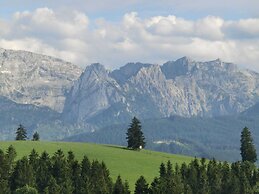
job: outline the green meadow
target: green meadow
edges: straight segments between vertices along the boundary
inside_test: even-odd
[[[169,159],[173,164],[177,163],[180,164],[184,162],[186,163],[190,162],[194,158],[180,155],[176,155],[158,152],[147,150],[136,151],[128,150],[123,147],[108,145],[104,145],[88,143],[55,142],[49,142],[41,141],[37,142],[29,141],[9,141],[7,142],[0,142],[0,149],[5,150],[11,145],[13,145],[17,152],[17,159],[26,156],[30,153],[33,148],[40,154],[44,151],[47,151],[51,155],[59,149],[63,150],[64,154],[71,150],[74,152],[76,159],[81,160],[85,154],[90,160],[104,161],[108,168],[111,176],[114,182],[118,175],[122,175],[121,176],[123,180],[128,180],[131,190],[133,190],[135,182],[139,177],[141,175],[143,175],[149,183],[153,180],[153,178],[159,174],[159,167],[162,162],[167,162]]]

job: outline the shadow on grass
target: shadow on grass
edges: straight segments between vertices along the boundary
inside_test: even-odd
[[[104,146],[109,147],[123,150],[132,151],[139,151],[141,150],[128,149],[130,148],[120,146],[110,145],[106,145]]]
[[[109,145],[105,145],[105,147],[109,147],[118,149],[127,150],[131,150],[126,147],[121,146]]]

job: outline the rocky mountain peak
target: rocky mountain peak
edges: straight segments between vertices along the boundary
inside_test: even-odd
[[[118,83],[123,84],[130,78],[133,76],[135,76],[141,68],[147,67],[151,66],[151,64],[147,64],[141,63],[137,62],[139,63],[128,63],[124,66],[123,66],[119,69],[115,70],[110,74]]]
[[[65,99],[65,94],[71,87],[74,81],[78,79],[82,71],[79,67],[68,62],[63,61],[59,59],[26,51],[18,51],[1,49],[0,56],[0,95],[6,97],[11,100],[21,104],[32,104],[38,106],[46,106],[61,113],[63,108]]]
[[[183,57],[175,61],[169,61],[164,64],[163,65],[161,68],[167,79],[174,79],[178,76],[183,76],[188,74],[196,64],[196,62],[191,59],[187,57]]]
[[[233,114],[243,111],[253,105],[259,97],[259,74],[249,71],[239,69],[233,64],[217,60],[206,62],[198,62],[186,57],[173,61],[169,61],[161,66],[157,65],[137,63],[129,63],[119,69],[110,72],[100,65],[87,67],[84,73],[74,86],[71,91],[66,101],[66,106],[70,116],[77,115],[75,120],[85,121],[92,120],[105,120],[105,122],[116,122],[116,118],[129,118],[135,115],[143,118],[166,117],[172,115],[189,116],[215,116]]]

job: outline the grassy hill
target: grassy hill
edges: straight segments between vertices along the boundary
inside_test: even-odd
[[[190,162],[193,158],[185,156],[169,154],[147,150],[135,151],[128,150],[122,147],[113,146],[109,145],[103,145],[86,143],[56,142],[36,142],[28,141],[24,142],[20,141],[13,141],[11,142],[0,142],[0,149],[6,150],[8,146],[13,145],[15,148],[18,154],[17,158],[21,158],[21,157],[29,154],[33,148],[39,153],[41,153],[45,150],[50,154],[52,154],[59,149],[61,149],[66,153],[71,150],[75,155],[78,160],[82,159],[85,154],[91,160],[96,159],[100,161],[104,161],[110,171],[111,176],[114,180],[119,174],[124,180],[128,180],[130,185],[131,190],[133,190],[135,182],[140,175],[144,175],[149,184],[155,176],[158,176],[159,166],[161,162],[167,162],[169,159],[173,164],[177,163]]]

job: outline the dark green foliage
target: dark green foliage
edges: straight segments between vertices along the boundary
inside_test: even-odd
[[[167,171],[165,166],[164,163],[161,163],[159,172],[160,174],[160,178],[165,178],[166,176],[166,171]]]
[[[38,194],[38,193],[37,189],[34,188],[27,185],[24,185],[26,186],[17,189],[14,193],[15,194]]]
[[[150,186],[149,191],[150,194],[162,194],[163,192],[161,187],[161,183],[159,178],[155,177],[153,181]]]
[[[0,151],[0,193],[4,193],[8,194],[10,193],[9,180],[8,182],[9,178],[9,167],[7,159],[7,157],[1,149]]]
[[[24,157],[21,159],[14,162],[16,152],[12,146],[10,146],[5,154],[0,148],[0,194],[30,193],[55,194],[108,194],[115,193],[130,194],[128,182],[122,182],[120,176],[114,185],[109,175],[109,171],[104,163],[96,161],[90,162],[88,158],[85,155],[81,163],[76,160],[73,152],[69,150],[67,158],[62,150],[57,150],[51,159],[47,152],[44,152],[39,156],[37,152],[33,149],[28,157]]]
[[[223,178],[220,171],[221,171],[221,167],[220,169],[216,161],[214,159],[210,161],[209,161],[207,169],[208,183],[208,185],[210,189],[210,193],[215,194],[217,194],[221,192],[221,179],[223,179]],[[228,181],[228,173],[229,169],[227,163],[223,164],[225,165],[223,169],[222,170],[222,174],[225,175],[225,180],[223,181]]]
[[[0,182],[0,193],[6,194],[10,194],[11,193],[8,181],[3,179],[1,179]]]
[[[39,156],[35,149],[33,149],[30,154],[29,157],[29,163],[33,168],[35,172],[38,170],[39,166]]]
[[[143,133],[141,129],[141,124],[139,120],[135,117],[132,120],[132,122],[129,127],[126,134],[128,136],[126,137],[128,144],[128,148],[135,149],[133,150],[140,149],[141,149],[145,147],[145,139]]]
[[[60,194],[61,190],[60,186],[57,184],[55,178],[52,176],[50,176],[49,183],[45,188],[43,193],[46,194]]]
[[[135,188],[135,194],[148,194],[149,192],[149,190],[148,185],[144,177],[143,176],[139,176],[141,177],[136,181]]]
[[[33,167],[30,165],[28,160],[27,157],[24,157],[20,160],[18,160],[14,169],[14,171],[11,178],[11,190],[15,190],[18,188],[28,185],[33,187],[34,185],[35,187],[35,175]]]
[[[118,176],[113,189],[113,194],[130,194],[130,193],[127,182],[124,183],[124,185],[120,176]]]
[[[37,132],[36,131],[33,135],[32,141],[39,141],[40,139],[39,133]]]
[[[14,160],[17,155],[17,154],[13,146],[11,145],[10,145],[7,150],[6,158],[8,166],[7,170],[10,172],[12,169],[12,165],[13,167]]]
[[[231,163],[231,168],[227,162],[222,163],[215,160],[214,159],[210,161],[206,162],[205,159],[197,160],[199,159],[195,159],[187,166],[184,162],[180,167],[176,164],[172,171],[172,166],[169,161],[166,166],[162,163],[160,166],[160,177],[153,180],[149,189],[149,193],[154,194],[198,194],[249,194],[256,193],[259,191],[258,187],[259,183],[258,174],[258,170],[255,165],[249,162],[241,162]]]
[[[39,192],[43,192],[46,188],[47,187],[49,188],[47,189],[52,189],[52,185],[54,187],[56,183],[56,180],[54,185],[54,181],[51,179],[54,179],[52,175],[52,163],[49,156],[46,152],[43,152],[40,157],[38,161],[38,167],[36,173],[36,181],[38,189]]]
[[[255,147],[253,143],[253,139],[252,139],[250,130],[246,127],[242,130],[241,135],[241,145],[240,149],[242,158],[242,161],[248,161],[254,163],[257,161],[257,156]]]
[[[112,193],[112,183],[111,179],[109,175],[109,172],[104,163],[100,163],[97,161],[93,161],[91,166],[90,177],[90,191],[93,193],[100,193],[105,194]]]
[[[20,140],[25,141],[27,138],[27,133],[25,128],[20,124],[16,132],[16,140]]]

